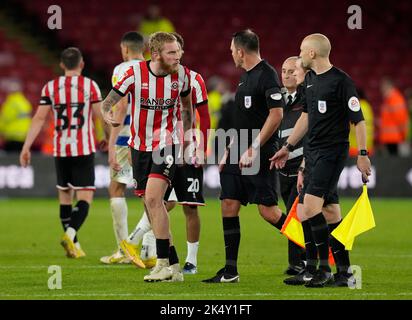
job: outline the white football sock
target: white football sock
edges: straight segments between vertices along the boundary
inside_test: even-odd
[[[158,257],[157,256],[156,239],[154,235],[153,230],[149,230],[151,231],[145,233],[143,237],[142,243],[141,258],[141,259],[146,260],[150,258]]]
[[[128,235],[128,222],[127,224],[128,209],[125,197],[123,197],[110,198],[110,205],[112,214],[113,224],[114,231],[117,243],[119,245],[121,241],[127,239]]]
[[[69,226],[66,230],[66,232],[65,232],[69,238],[70,238],[73,242],[76,235],[76,230],[74,228],[70,227]]]
[[[81,246],[79,242],[76,242],[74,243],[76,248],[79,249],[81,249]]]
[[[197,256],[199,244],[199,242],[193,242],[195,243],[187,242],[187,253],[186,262],[188,262],[196,266],[197,266]]]
[[[137,245],[140,243],[143,238],[144,234],[151,230],[151,225],[146,212],[144,212],[141,218],[133,232],[129,235],[128,240],[131,244]]]

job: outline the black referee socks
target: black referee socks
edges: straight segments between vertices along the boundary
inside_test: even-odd
[[[72,211],[72,215],[70,225],[70,227],[76,230],[76,232],[78,231],[86,219],[88,214],[89,208],[90,206],[86,201],[80,200],[73,209]]]
[[[314,216],[308,219],[311,226],[312,233],[319,256],[320,263],[318,268],[324,271],[331,272],[328,261],[329,253],[329,232],[327,223],[322,213],[322,211]]]
[[[65,232],[70,225],[72,213],[72,205],[60,205],[60,217],[61,223],[63,227],[63,229]],[[74,239],[74,243],[76,243],[78,242],[77,238],[77,234]]]
[[[349,251],[345,250],[345,246],[335,238],[331,235],[332,231],[342,222],[340,220],[339,222],[332,224],[328,224],[330,236],[329,237],[330,245],[332,249],[333,256],[335,260],[338,273],[347,273],[350,266]]]
[[[285,221],[287,218],[287,216],[286,215],[282,213],[278,221],[274,224],[271,225],[275,226],[278,230],[281,230]]]
[[[240,242],[240,226],[239,217],[223,217],[223,226],[225,246],[226,260],[225,268],[227,273],[231,274],[236,275],[238,274],[237,269],[237,265],[238,253]]]
[[[310,224],[308,220],[306,220],[302,222],[302,226],[304,235],[306,258],[307,263],[305,269],[312,274],[314,274],[317,268],[317,251],[316,246],[314,241]]]

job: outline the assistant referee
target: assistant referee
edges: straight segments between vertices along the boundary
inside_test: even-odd
[[[366,128],[359,101],[353,81],[346,73],[332,65],[329,60],[331,45],[329,39],[321,34],[311,34],[304,39],[300,48],[300,55],[303,67],[313,69],[305,76],[304,87],[303,112],[296,124],[292,133],[283,146],[271,159],[277,168],[282,168],[288,158],[290,152],[294,150],[295,146],[307,132],[307,147],[305,152],[307,161],[306,166],[310,168],[311,174],[306,188],[304,200],[304,214],[309,221],[319,256],[319,267],[313,277],[305,286],[310,287],[322,287],[332,282],[333,278],[330,267],[328,263],[329,235],[328,225],[322,212],[324,201],[337,187],[338,181],[347,159],[349,144],[348,139],[350,126],[350,122],[355,124],[359,153],[357,161],[357,166],[362,175],[362,180],[367,181],[371,171],[371,166],[366,147]],[[338,220],[340,219],[340,207],[336,204],[330,214]],[[342,253],[342,258],[350,262],[346,252],[338,243],[332,243],[332,247],[337,246]]]

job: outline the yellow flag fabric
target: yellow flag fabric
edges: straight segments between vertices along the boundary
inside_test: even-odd
[[[353,245],[355,237],[375,227],[375,222],[372,209],[369,201],[367,189],[366,185],[364,185],[362,194],[358,199],[355,204],[346,216],[339,225],[332,233],[333,236],[344,245],[346,250],[352,250]]]
[[[305,247],[305,244],[303,230],[301,223],[297,215],[297,210],[298,198],[300,197],[297,197],[292,206],[286,220],[285,221],[281,230],[281,234],[282,232],[287,238],[303,248]]]

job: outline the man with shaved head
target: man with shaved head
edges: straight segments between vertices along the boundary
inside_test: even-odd
[[[331,46],[329,39],[321,34],[311,34],[302,41],[300,49],[300,56],[303,67],[312,69],[305,75],[303,98],[303,111],[292,132],[280,150],[271,158],[272,167],[283,168],[290,153],[294,151],[297,144],[307,132],[305,156],[305,194],[303,202],[304,215],[309,222],[319,258],[319,265],[316,271],[318,259],[313,262],[316,272],[303,278],[306,287],[321,287],[331,284],[338,286],[348,286],[352,284],[353,277],[350,271],[349,254],[341,243],[329,235],[339,224],[341,220],[340,207],[336,196],[334,202],[327,205],[322,213],[324,203],[336,190],[339,177],[345,165],[348,154],[349,144],[348,139],[350,122],[355,124],[359,154],[357,161],[357,166],[362,175],[362,180],[366,183],[371,172],[371,166],[366,147],[366,128],[357,93],[353,82],[347,74],[330,63],[329,57]],[[335,277],[335,282],[327,258],[330,244],[339,269]]]

